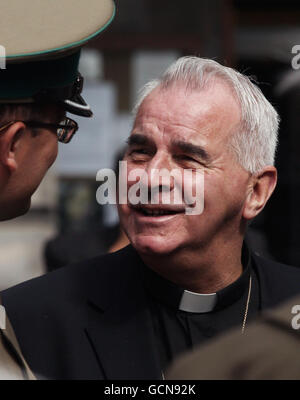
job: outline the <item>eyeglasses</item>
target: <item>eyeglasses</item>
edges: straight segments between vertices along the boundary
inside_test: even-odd
[[[58,141],[62,143],[69,143],[74,135],[78,129],[78,125],[77,122],[69,118],[66,118],[58,124],[46,123],[35,121],[20,121],[24,123],[27,127],[34,128],[43,128],[51,130],[55,130],[58,138]],[[0,132],[6,129],[13,124],[18,121],[12,121],[0,127]]]

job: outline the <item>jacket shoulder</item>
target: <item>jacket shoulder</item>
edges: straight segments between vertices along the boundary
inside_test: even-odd
[[[61,308],[68,304],[73,306],[77,303],[82,305],[82,300],[87,298],[92,290],[106,290],[113,276],[119,275],[126,263],[130,266],[130,262],[127,262],[133,250],[126,248],[114,253],[100,256],[67,266],[46,274],[40,277],[32,279],[17,285],[6,290],[1,293],[3,304],[8,310],[10,314],[13,309],[24,309],[25,307],[29,310],[41,309],[45,310],[49,307],[55,307],[57,304]]]
[[[280,277],[287,278],[285,279],[290,279],[294,277],[300,277],[300,268],[298,267],[286,264],[280,263],[271,259],[266,258],[254,253],[253,258],[255,262],[259,269],[263,269],[267,274],[271,274],[273,275],[276,273],[280,275]]]
[[[256,254],[253,255],[254,267],[257,272],[263,298],[262,297],[263,306],[268,307],[273,306],[295,295],[300,294],[300,268],[295,266],[288,265],[280,263],[267,259]]]

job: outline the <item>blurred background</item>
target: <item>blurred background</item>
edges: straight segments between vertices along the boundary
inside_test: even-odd
[[[126,244],[126,239],[118,227],[118,218],[114,205],[99,206],[96,201],[96,190],[100,183],[95,181],[98,169],[114,167],[131,129],[132,120],[131,110],[139,88],[147,81],[160,75],[171,62],[183,55],[194,55],[213,58],[228,66],[232,66],[249,75],[254,76],[262,90],[279,112],[282,119],[277,164],[279,179],[276,192],[263,212],[252,224],[248,239],[257,252],[286,263],[300,265],[300,69],[292,68],[293,46],[300,45],[300,1],[282,0],[163,0],[116,0],[117,14],[110,27],[84,50],[80,69],[86,80],[84,97],[89,101],[96,115],[92,120],[77,119],[81,129],[69,145],[61,144],[57,162],[50,171],[33,199],[31,210],[26,216],[0,224],[0,290],[59,267],[69,262],[114,250]]]

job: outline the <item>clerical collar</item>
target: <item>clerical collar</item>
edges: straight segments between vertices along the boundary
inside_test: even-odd
[[[213,311],[217,303],[217,293],[205,294],[201,294],[193,292],[187,290],[183,290],[180,302],[178,308],[181,312],[182,311],[193,313],[204,313]]]
[[[240,277],[234,282],[216,293],[206,294],[201,294],[192,292],[179,287],[173,283],[165,279],[146,266],[142,267],[143,278],[147,290],[151,295],[155,299],[160,303],[164,304],[176,310],[191,313],[206,313],[219,310],[230,305],[239,299],[248,287],[251,270],[251,258],[248,250],[245,244],[244,244],[242,252],[242,259],[243,271]]]

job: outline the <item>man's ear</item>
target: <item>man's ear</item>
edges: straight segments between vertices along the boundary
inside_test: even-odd
[[[17,154],[20,143],[20,139],[25,127],[24,123],[20,122],[16,122],[11,125],[3,132],[0,133],[0,160],[2,165],[7,168],[10,172],[14,172],[18,167],[18,159]]]
[[[273,166],[267,166],[263,171],[256,175],[252,177],[251,187],[247,198],[244,207],[243,213],[243,217],[247,220],[251,220],[261,212],[274,190],[277,182],[277,169]]]

